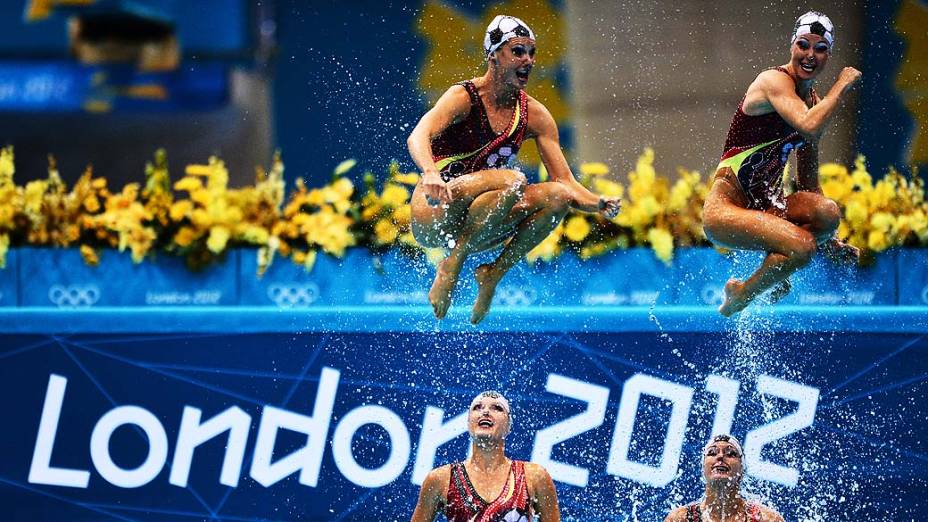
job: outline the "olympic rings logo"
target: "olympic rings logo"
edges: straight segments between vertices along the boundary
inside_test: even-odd
[[[714,285],[707,285],[702,288],[700,295],[703,302],[708,305],[721,305],[724,301],[724,290],[722,287]]]
[[[92,284],[88,285],[52,285],[49,290],[48,295],[50,302],[60,308],[81,308],[90,307],[97,303],[101,296],[101,292],[98,286]]]
[[[320,292],[318,287],[314,282],[300,285],[273,284],[268,287],[267,294],[268,298],[278,306],[283,308],[304,307],[309,306],[319,298]]]
[[[494,301],[503,306],[528,306],[534,304],[538,295],[533,288],[523,288],[515,286],[503,286],[497,289],[495,296]]]

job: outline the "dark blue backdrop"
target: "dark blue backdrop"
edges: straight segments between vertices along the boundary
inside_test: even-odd
[[[582,309],[555,324],[553,315],[496,311],[496,333],[480,333],[460,325],[436,330],[423,309],[407,309],[419,325],[379,334],[345,332],[345,315],[363,325],[365,312],[345,309],[328,317],[271,310],[216,313],[197,321],[198,308],[157,316],[151,312],[23,312],[0,338],[0,401],[5,417],[0,443],[8,451],[0,467],[0,500],[6,520],[310,519],[315,520],[407,519],[416,500],[415,470],[466,457],[464,434],[438,446],[434,463],[422,440],[442,441],[475,393],[487,387],[504,391],[514,403],[515,429],[506,444],[512,457],[544,461],[556,479],[564,516],[583,519],[660,520],[667,509],[700,496],[699,450],[713,429],[731,430],[745,441],[749,488],[792,520],[910,520],[928,508],[922,493],[928,485],[925,463],[928,328],[922,320],[902,322],[873,308],[839,330],[863,329],[857,333],[829,331],[821,319],[801,321],[802,313],[787,317],[747,316],[719,332],[674,315],[637,309],[609,320],[597,314],[595,334],[583,328]],[[243,456],[235,488],[219,483],[227,431],[194,450],[186,488],[170,483],[187,467],[177,460],[179,429],[187,407],[202,411],[202,423],[222,413],[238,415],[243,437],[229,454]],[[149,439],[126,419],[164,427],[164,440],[151,472],[132,471],[146,460]],[[275,480],[267,467],[252,467],[256,445],[277,464],[308,444],[322,454],[305,453]],[[56,476],[52,468],[69,468],[87,480],[84,488],[30,482],[30,466],[40,482]],[[260,443],[259,425],[276,420],[286,428]],[[80,314],[88,315],[76,334],[60,335],[45,332],[71,330]],[[291,429],[301,423],[322,430],[311,437]],[[37,442],[44,407],[46,440]],[[178,321],[201,324],[196,328],[171,328]]]

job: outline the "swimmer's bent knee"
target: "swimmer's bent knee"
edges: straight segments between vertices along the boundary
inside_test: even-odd
[[[841,212],[837,203],[830,199],[825,199],[818,207],[816,213],[816,220],[815,227],[823,233],[830,233],[835,231],[839,225],[841,217]]]

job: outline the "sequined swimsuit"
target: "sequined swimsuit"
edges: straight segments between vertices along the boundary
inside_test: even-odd
[[[762,210],[772,207],[785,208],[785,199],[782,188],[782,177],[790,152],[803,146],[807,142],[777,112],[756,116],[744,114],[744,100],[742,100],[733,118],[726,140],[722,157],[717,170],[728,167],[735,173],[742,189],[749,201],[748,208]],[[813,88],[811,94],[813,106],[819,100]],[[777,70],[789,75],[788,70],[777,66]]]
[[[451,476],[448,488],[445,514],[449,522],[527,522],[532,520],[533,515],[531,507],[523,462],[513,460],[507,479],[498,497],[489,502],[480,497],[470,480],[463,463],[451,464]]]
[[[685,522],[702,522],[702,514],[699,502],[688,505],[686,508],[686,517]],[[746,506],[746,512],[749,522],[761,522],[761,512],[759,504],[748,502]]]
[[[485,107],[473,82],[465,81],[457,84],[463,86],[468,92],[471,102],[470,111],[466,118],[449,126],[444,132],[432,140],[433,159],[440,174],[445,181],[480,170],[505,168],[516,155],[525,137],[527,126],[527,94],[521,89],[513,115],[505,131],[497,134],[491,127]]]

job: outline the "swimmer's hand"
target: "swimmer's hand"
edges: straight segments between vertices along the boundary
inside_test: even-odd
[[[421,187],[424,191],[427,203],[431,206],[445,205],[450,204],[452,197],[450,189],[447,183],[443,180],[437,172],[426,172],[421,179]]]
[[[860,252],[858,248],[843,242],[835,238],[831,238],[820,247],[820,252],[833,262],[839,265],[853,265],[859,260]]]
[[[601,197],[599,201],[598,208],[599,213],[608,219],[612,219],[617,216],[621,208],[621,200],[618,198],[611,198]]]
[[[837,82],[845,84],[844,85],[842,92],[846,92],[860,80],[862,73],[854,67],[844,67],[838,77]]]

